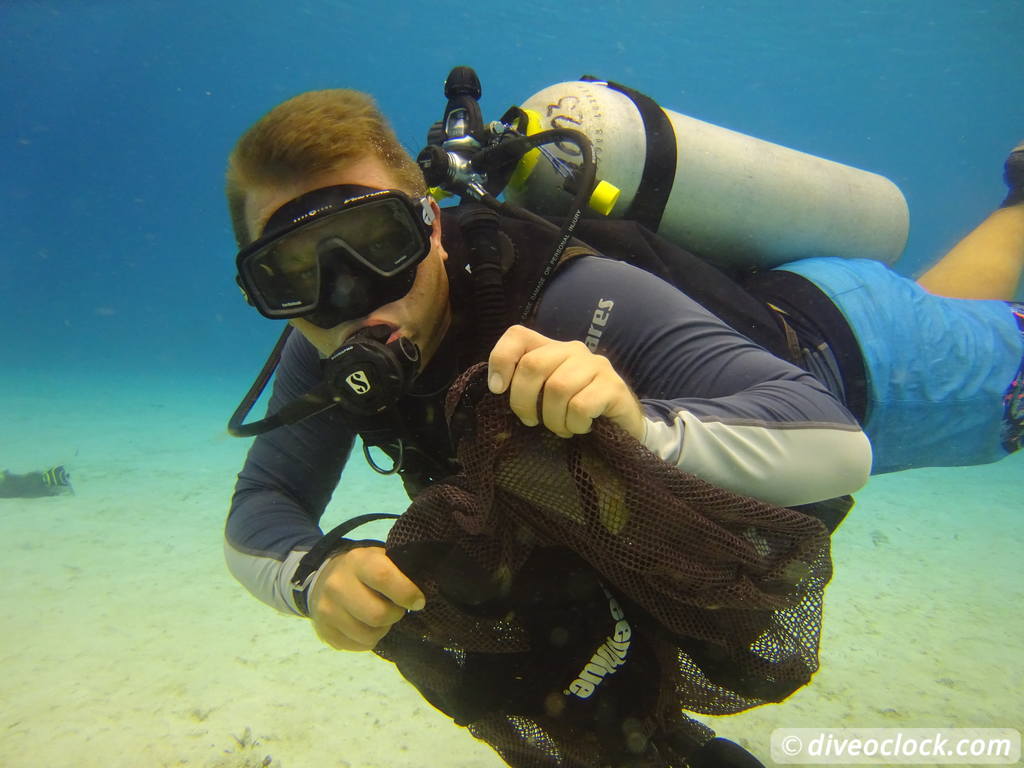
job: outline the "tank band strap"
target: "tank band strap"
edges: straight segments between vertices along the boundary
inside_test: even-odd
[[[580,79],[589,82],[601,82],[631,99],[639,112],[644,124],[646,137],[646,157],[640,183],[632,201],[624,217],[638,222],[653,232],[657,232],[674,183],[676,170],[676,137],[671,122],[666,114],[654,100],[640,92],[620,84],[586,75]]]
[[[1008,453],[1021,449],[1024,445],[1024,357],[1022,357],[1020,366],[1004,397],[1005,411],[1002,435],[1002,443],[1004,448]],[[1010,308],[1015,317],[1024,338],[1024,303],[1011,303]]]

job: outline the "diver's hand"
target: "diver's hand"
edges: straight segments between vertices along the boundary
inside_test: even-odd
[[[488,384],[491,392],[498,394],[508,391],[511,409],[526,426],[535,426],[541,422],[557,436],[566,437],[589,432],[593,420],[599,416],[606,416],[640,441],[644,436],[644,418],[640,403],[625,382],[616,372],[607,358],[593,353],[580,341],[562,342],[553,340],[523,326],[514,325],[504,333],[491,352],[488,363]],[[538,397],[541,405],[540,419],[537,411]]]
[[[387,556],[383,547],[358,547],[334,556],[322,565],[308,600],[310,616],[317,634],[323,642],[338,650],[364,651],[373,649],[395,623],[405,615],[406,610],[421,610],[425,603],[424,595]]]

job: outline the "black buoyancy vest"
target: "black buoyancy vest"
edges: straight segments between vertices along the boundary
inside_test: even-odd
[[[742,273],[728,274],[632,221],[604,219],[581,219],[569,255],[592,253],[625,261],[665,279],[742,334],[781,358],[793,361],[781,317],[741,287]],[[399,457],[398,444],[403,443],[400,474],[411,498],[428,485],[456,471],[454,450],[443,415],[443,396],[433,398],[405,397],[398,405],[399,419],[383,419],[356,429],[395,460]],[[504,279],[504,328],[521,321],[521,312],[553,250],[557,228],[549,229],[532,222],[502,216],[499,220],[499,245]],[[446,340],[449,375],[453,377],[483,358],[474,337],[476,306],[468,264],[468,248],[454,209],[442,210],[443,245],[449,256],[446,263],[455,318],[450,338]]]

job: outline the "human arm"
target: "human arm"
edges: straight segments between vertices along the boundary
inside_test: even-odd
[[[283,612],[304,615],[308,603],[318,635],[335,647],[371,647],[377,641],[371,635],[391,625],[379,623],[393,616],[390,594],[403,602],[414,602],[419,591],[387,558],[381,546],[335,553],[318,571],[308,586],[314,593],[297,597],[290,581],[303,555],[322,537],[319,522],[347,460],[354,438],[336,409],[317,414],[292,425],[284,426],[256,437],[240,473],[225,530],[225,557],[232,574],[256,597]],[[283,352],[269,407],[271,412],[313,387],[319,380],[319,360],[315,349],[298,334],[293,334]]]
[[[639,400],[643,416],[642,442],[663,459],[724,488],[782,505],[795,505],[851,493],[863,485],[870,470],[870,445],[852,416],[814,377],[765,351],[665,282],[631,266],[606,259],[585,258],[572,261],[555,276],[543,297],[532,328],[558,343],[571,342],[575,349],[573,367],[591,365],[576,342],[584,341],[587,353],[603,355]],[[515,389],[515,367],[499,348],[499,375]],[[611,409],[627,413],[629,399],[616,384],[609,385],[621,392],[608,400]],[[528,425],[537,419],[530,419],[530,391],[515,396]]]

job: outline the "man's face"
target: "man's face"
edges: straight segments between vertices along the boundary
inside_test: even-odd
[[[326,357],[336,351],[353,333],[366,326],[385,325],[393,331],[388,341],[401,336],[408,338],[419,347],[424,365],[431,359],[449,326],[451,317],[447,275],[443,264],[447,256],[441,244],[440,216],[435,203],[435,219],[430,237],[431,247],[427,257],[418,265],[414,282],[409,292],[400,299],[372,310],[368,315],[325,329],[302,318],[295,318],[289,322]],[[285,203],[310,191],[330,186],[352,184],[383,189],[396,189],[397,183],[377,159],[369,157],[301,183],[284,187],[251,189],[246,196],[246,221],[251,239],[258,237],[272,214]]]

